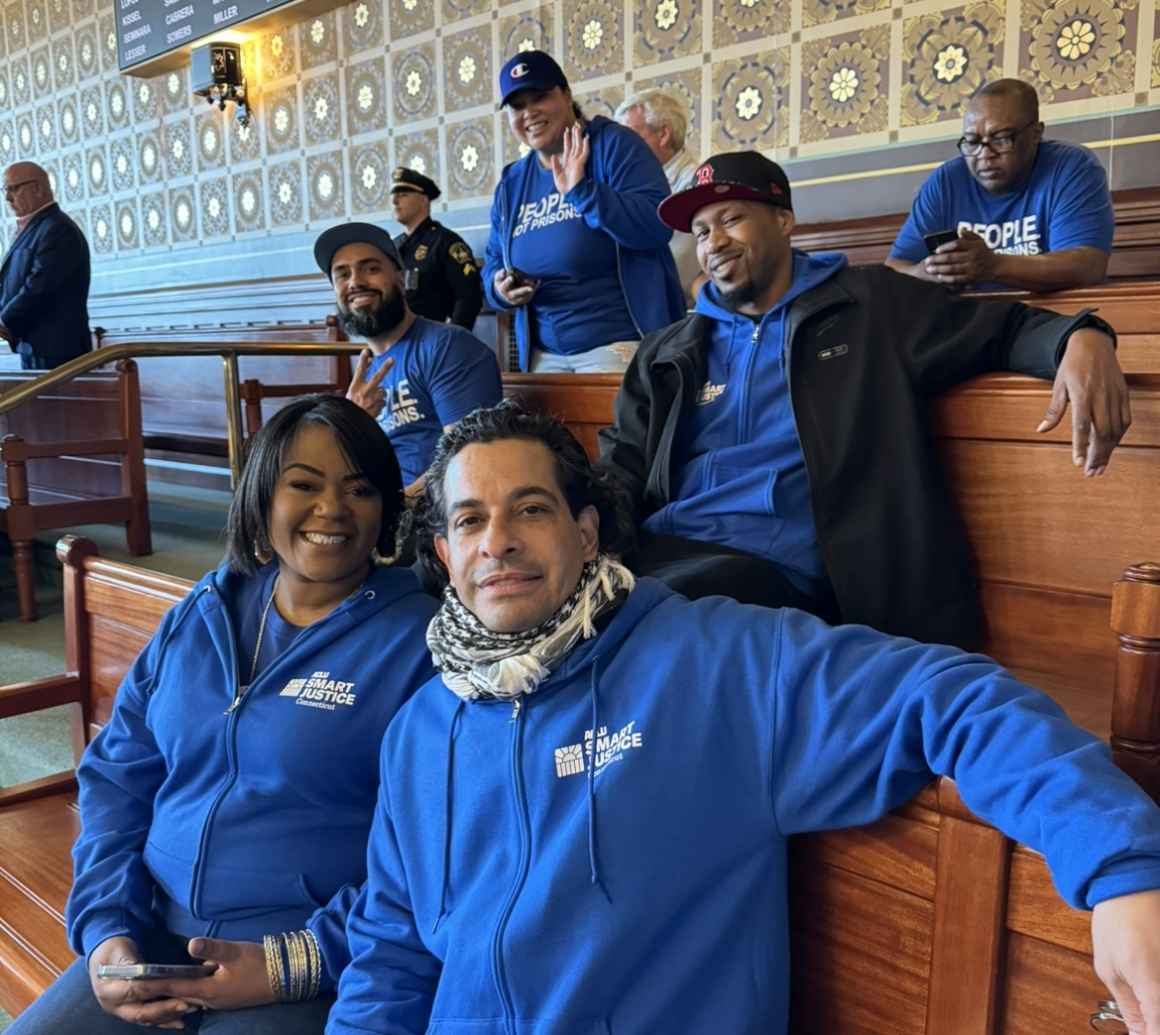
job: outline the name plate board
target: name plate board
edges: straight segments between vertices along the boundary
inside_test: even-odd
[[[340,7],[341,0],[114,0],[119,71],[137,76],[150,77],[188,64],[189,51],[196,45],[220,38],[237,41],[239,28],[246,33],[267,32]]]

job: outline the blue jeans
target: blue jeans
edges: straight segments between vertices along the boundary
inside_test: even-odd
[[[84,959],[77,959],[37,1000],[18,1016],[4,1035],[141,1035],[145,1032],[159,1032],[164,1030],[128,1023],[104,1012],[93,993]],[[334,996],[327,995],[305,1003],[279,1004],[228,1011],[209,1011],[187,1015],[184,1019],[186,1031],[210,1035],[322,1035]]]

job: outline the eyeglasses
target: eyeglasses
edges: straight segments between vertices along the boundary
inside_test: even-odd
[[[1017,137],[1031,127],[1037,124],[1037,120],[1015,129],[1002,131],[994,136],[986,137],[961,137],[957,143],[957,148],[964,156],[975,157],[982,153],[984,148],[988,147],[996,154],[1010,153],[1014,148]]]
[[[37,181],[29,179],[31,180],[22,181],[11,185],[4,185],[3,192],[6,197],[13,196],[24,187]]]

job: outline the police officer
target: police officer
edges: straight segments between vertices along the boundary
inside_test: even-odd
[[[442,322],[448,319],[468,330],[472,328],[483,302],[481,278],[470,249],[459,235],[430,218],[430,203],[441,195],[440,189],[430,178],[412,169],[401,167],[394,171],[391,192],[395,217],[406,231],[393,239],[403,260],[407,303],[411,310],[431,320]]]

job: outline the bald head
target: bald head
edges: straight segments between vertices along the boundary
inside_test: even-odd
[[[17,218],[34,212],[53,201],[53,194],[46,171],[35,163],[24,161],[11,164],[4,172],[3,181],[5,198]]]
[[[1034,88],[1028,84],[1017,79],[1005,78],[984,85],[973,95],[968,105],[968,110],[977,110],[980,104],[984,104],[991,98],[1001,99],[1009,103],[1014,111],[1025,121],[1034,123],[1039,120],[1038,97]]]

